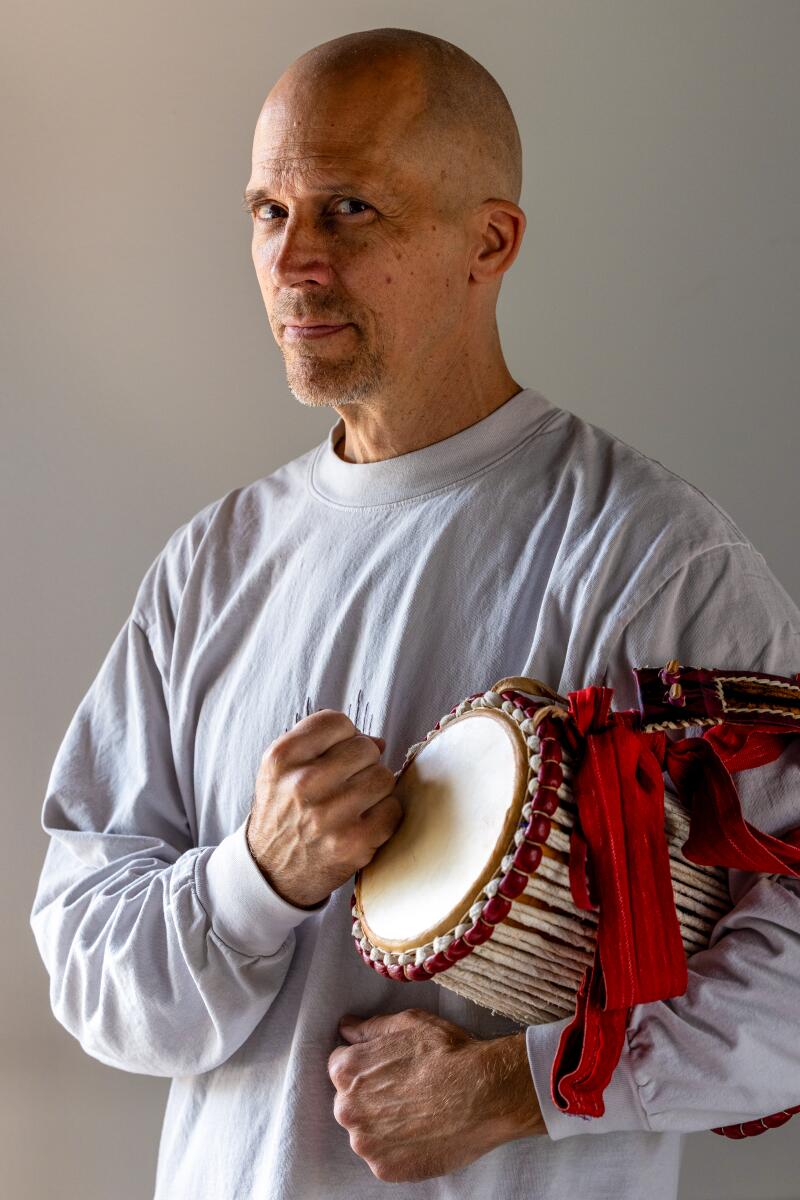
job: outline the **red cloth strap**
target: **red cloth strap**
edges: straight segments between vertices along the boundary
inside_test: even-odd
[[[793,830],[780,839],[759,831],[744,819],[738,795],[726,762],[736,771],[762,765],[777,758],[784,748],[790,735],[754,733],[742,739],[744,743],[755,740],[751,751],[746,744],[729,753],[725,735],[715,736],[713,730],[702,737],[686,738],[667,745],[663,761],[679,795],[691,812],[690,834],[681,851],[687,859],[701,865],[714,865],[768,873],[799,875],[792,867],[800,862],[800,828]],[[663,734],[645,736],[664,738]]]
[[[688,983],[686,960],[674,906],[666,841],[663,832],[663,781],[660,768],[645,738],[618,714],[610,713],[611,689],[591,688],[569,695],[570,709],[577,731],[585,737],[584,755],[574,785],[578,814],[571,840],[570,867],[590,861],[599,910],[595,958],[579,990],[575,1017],[562,1035],[554,1062],[551,1084],[554,1103],[565,1111],[590,1116],[603,1115],[602,1094],[621,1055],[629,1008],[635,1003],[681,994]],[[588,909],[589,884],[575,868],[570,872],[573,898],[577,906]]]
[[[716,726],[701,736],[671,742],[664,733],[638,729],[638,712],[611,712],[612,688],[589,688],[569,694],[570,717],[583,741],[583,755],[574,783],[577,814],[570,845],[570,887],[576,906],[599,911],[595,955],[578,991],[575,1015],[561,1036],[551,1072],[551,1098],[566,1113],[600,1117],[604,1112],[602,1096],[622,1052],[632,1005],[683,994],[689,977],[674,902],[664,828],[664,768],[668,771],[678,794],[690,812],[690,836],[681,851],[691,862],[800,876],[800,827],[781,839],[757,831],[744,817],[730,772],[764,764],[777,758],[794,732],[776,732],[768,724],[746,727]]]

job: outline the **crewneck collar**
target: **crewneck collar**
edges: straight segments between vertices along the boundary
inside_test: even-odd
[[[536,390],[525,387],[481,420],[449,437],[416,450],[384,460],[362,464],[343,461],[333,448],[345,431],[344,420],[340,417],[311,457],[308,475],[308,488],[318,499],[348,507],[389,504],[418,497],[450,486],[491,466],[536,431],[556,408]]]

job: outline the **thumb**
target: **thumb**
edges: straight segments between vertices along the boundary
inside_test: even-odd
[[[339,1032],[341,1037],[350,1044],[361,1043],[395,1032],[403,1028],[407,1028],[412,1014],[406,1010],[397,1013],[379,1014],[366,1018],[360,1018],[348,1013],[341,1018],[339,1024]],[[419,1014],[425,1017],[431,1014],[426,1014]]]
[[[340,1020],[338,1026],[339,1034],[347,1043],[352,1044],[368,1040],[369,1034],[369,1022],[375,1018],[361,1018],[347,1012]]]

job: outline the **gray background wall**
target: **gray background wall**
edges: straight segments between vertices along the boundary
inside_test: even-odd
[[[309,46],[351,30],[396,24],[426,30],[459,43],[495,73],[516,112],[525,148],[526,243],[501,292],[499,320],[509,367],[517,379],[632,443],[708,491],[741,525],[794,598],[800,598],[795,518],[798,496],[800,191],[796,131],[800,100],[800,5],[796,2],[584,0],[303,3],[115,0],[6,0],[0,229],[6,285],[2,321],[2,753],[5,860],[0,876],[3,928],[0,1114],[4,1193],[15,1200],[140,1200],[150,1194],[167,1082],[118,1072],[89,1059],[49,1014],[46,978],[26,922],[46,841],[37,823],[49,769],[67,723],[129,609],[138,581],[172,529],[226,490],[267,473],[322,439],[336,414],[302,408],[288,391],[249,260],[249,220],[240,209],[257,109],[278,73]],[[739,1145],[702,1133],[688,1137],[681,1196],[688,1198],[800,1197],[800,1117],[781,1130]]]

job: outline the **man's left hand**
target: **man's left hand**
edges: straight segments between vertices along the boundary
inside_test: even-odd
[[[328,1058],[328,1072],[336,1090],[333,1117],[349,1132],[351,1148],[366,1162],[377,1179],[390,1182],[417,1181],[445,1174],[464,1166],[504,1142],[521,1137],[546,1133],[530,1071],[524,1032],[490,1040],[479,1040],[458,1026],[424,1010],[414,1009],[364,1019],[347,1015],[340,1021],[339,1032],[348,1045],[336,1048]]]

